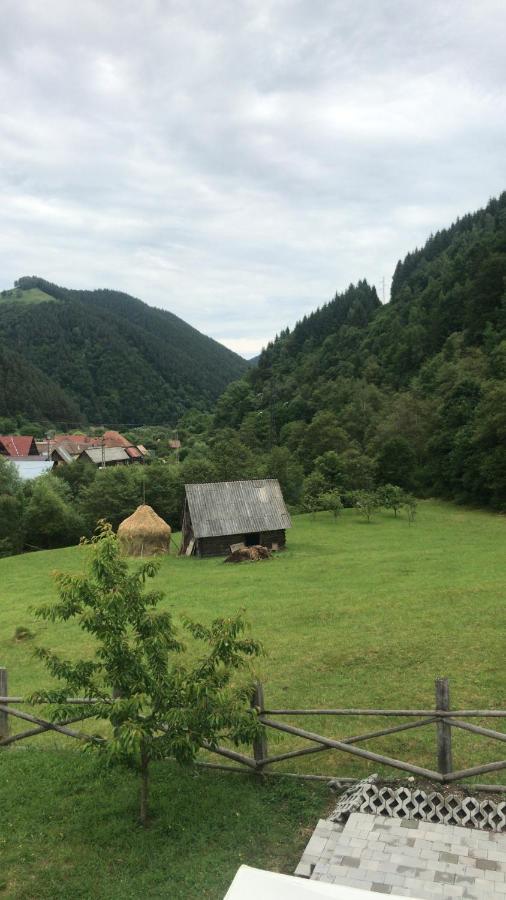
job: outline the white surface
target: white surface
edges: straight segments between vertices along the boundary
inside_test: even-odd
[[[226,895],[224,900],[260,900],[294,900],[317,900],[322,897],[333,898],[337,900],[371,900],[374,895],[367,891],[342,885],[332,884],[269,872],[242,865],[239,869]],[[390,894],[394,899],[396,895]]]
[[[37,477],[47,472],[52,470],[54,463],[50,460],[18,460],[15,458],[8,458],[8,461],[13,463],[17,469],[22,480],[29,480]]]

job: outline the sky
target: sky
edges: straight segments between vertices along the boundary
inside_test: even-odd
[[[506,3],[502,0],[207,0],[1,0],[0,109],[0,289],[11,287],[17,276],[35,274],[67,287],[119,289],[172,312],[248,358],[258,352],[272,336],[359,279],[367,278],[387,301],[395,263],[434,232],[506,190]]]

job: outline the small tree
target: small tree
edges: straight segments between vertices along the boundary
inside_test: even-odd
[[[329,491],[320,495],[320,508],[332,512],[336,521],[343,507],[342,499],[338,491]]]
[[[108,523],[101,523],[90,543],[91,555],[87,569],[82,575],[57,574],[58,602],[37,610],[38,617],[51,621],[75,619],[83,630],[92,636],[96,644],[95,655],[90,659],[71,662],[46,649],[36,651],[52,675],[63,681],[63,687],[34,695],[31,702],[49,701],[55,705],[50,713],[56,722],[75,716],[75,707],[65,702],[69,695],[94,699],[86,708],[83,717],[110,722],[111,735],[82,736],[86,746],[101,750],[112,762],[125,762],[135,767],[141,776],[140,819],[143,826],[147,823],[149,763],[153,760],[171,756],[181,763],[191,764],[201,746],[216,747],[219,739],[228,739],[237,744],[252,740],[260,728],[257,715],[245,701],[251,694],[251,685],[232,685],[233,674],[262,649],[257,642],[243,636],[245,624],[241,616],[214,620],[209,628],[185,619],[185,627],[193,637],[208,648],[201,658],[185,660],[185,648],[177,636],[170,612],[156,609],[164,594],[146,588],[146,581],[155,576],[157,563],[149,559],[132,571],[121,556],[117,539]]]
[[[369,524],[375,511],[379,505],[379,501],[376,492],[368,491],[357,491],[353,493],[354,505],[362,516],[363,516]]]
[[[410,525],[414,523],[416,518],[417,505],[417,501],[415,497],[409,494],[405,496],[404,500],[404,504],[407,513],[408,521]]]
[[[397,517],[397,511],[405,505],[407,496],[401,487],[397,485],[387,484],[379,488],[377,492],[379,505],[387,509],[392,509],[394,512],[394,516]]]

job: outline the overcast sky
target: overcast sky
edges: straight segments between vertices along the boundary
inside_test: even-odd
[[[506,189],[506,0],[200,0],[1,0],[0,109],[0,289],[21,275],[33,273],[69,287],[114,287],[169,310],[246,356],[254,355],[276,332],[364,276],[387,294],[395,263],[430,234]]]

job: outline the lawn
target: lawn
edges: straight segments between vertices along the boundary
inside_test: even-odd
[[[221,559],[201,560],[172,557],[163,559],[157,581],[175,615],[183,612],[203,621],[244,608],[254,635],[262,640],[267,654],[255,667],[264,684],[267,707],[431,707],[434,703],[434,678],[442,674],[450,677],[454,707],[505,707],[504,650],[506,551],[506,520],[498,515],[427,501],[420,504],[415,524],[382,512],[368,525],[350,509],[335,522],[328,513],[295,517],[286,552],[268,561],[238,566],[224,565]],[[8,777],[13,830],[21,828],[21,845],[9,845],[15,873],[25,857],[39,879],[44,838],[49,828],[45,864],[52,875],[35,894],[21,884],[10,891],[13,897],[50,896],[115,896],[117,872],[133,865],[138,840],[143,867],[148,852],[161,871],[186,872],[196,885],[170,896],[222,897],[226,880],[219,876],[208,894],[202,893],[207,856],[197,841],[208,840],[210,867],[220,868],[221,853],[212,850],[225,842],[229,849],[227,877],[241,860],[263,866],[276,857],[276,866],[289,872],[295,850],[301,848],[300,829],[329,798],[317,789],[281,780],[259,788],[249,777],[203,773],[196,782],[192,775],[176,776],[169,762],[157,766],[158,818],[148,834],[127,838],[135,807],[127,779],[112,773],[104,793],[91,761],[84,762],[63,737],[34,738],[30,750],[12,749],[0,754],[1,765]],[[9,668],[10,694],[25,694],[50,683],[40,663],[33,659],[32,648],[38,643],[72,656],[92,651],[85,637],[71,624],[56,626],[37,621],[29,609],[56,596],[50,573],[55,569],[74,571],[83,565],[85,550],[73,548],[0,560],[0,664]],[[434,730],[426,729],[386,737],[367,746],[432,768],[435,763]],[[91,861],[101,840],[104,850],[96,864],[103,879],[110,866],[111,884],[106,891],[75,893],[76,862],[71,848],[82,830]],[[375,770],[367,763],[333,751],[281,764],[288,771],[365,775]],[[457,768],[501,758],[500,745],[459,732],[454,737],[454,763]],[[384,721],[322,718],[298,719],[301,726],[337,737],[381,727]],[[200,816],[198,805],[192,808],[196,824],[204,820],[208,832],[188,848],[179,815],[181,801],[172,806],[173,795],[187,792],[193,804],[208,803],[210,812]],[[133,882],[125,873],[122,896],[163,896],[149,865]],[[243,801],[250,810],[244,841],[230,816],[224,823],[225,809],[239,809]],[[269,731],[269,747],[274,751],[299,746],[302,741]],[[55,878],[60,864],[73,886],[73,893],[57,893]],[[34,638],[19,643],[12,639],[17,626],[29,628]],[[42,802],[33,786],[39,782],[57,806]],[[58,821],[66,840],[58,845]],[[170,847],[161,838],[169,827]],[[267,812],[266,828],[262,825],[261,808]],[[286,816],[293,816],[293,828],[288,828]],[[86,785],[77,774],[86,771]],[[94,813],[100,817],[95,834]],[[300,802],[291,802],[297,790]],[[506,779],[500,772],[491,778]]]
[[[34,749],[23,751],[5,750],[0,765],[1,824],[0,829],[0,896],[14,900],[136,900],[140,897],[170,900],[222,900],[241,862],[271,870],[293,871],[315,823],[330,801],[326,787],[277,778],[258,784],[255,776],[235,776],[210,772],[184,773],[172,763],[153,764],[152,791],[152,825],[145,830],[137,825],[137,779],[132,773],[123,771],[98,772],[95,760],[78,752]]]
[[[226,566],[221,559],[164,558],[156,582],[167,593],[165,603],[177,615],[183,612],[203,621],[244,608],[254,635],[262,641],[267,655],[255,667],[265,686],[266,704],[271,707],[431,707],[434,702],[434,678],[442,674],[450,677],[454,705],[481,707],[505,707],[504,648],[506,561],[506,519],[488,512],[472,511],[439,502],[422,502],[414,525],[390,513],[381,513],[368,525],[349,509],[335,523],[329,513],[294,517],[294,527],[288,532],[288,549],[268,562]],[[33,659],[32,649],[37,643],[72,656],[92,651],[91,642],[73,624],[55,625],[35,620],[31,608],[56,596],[51,574],[55,569],[74,571],[83,565],[85,551],[79,547],[0,559],[0,663],[9,669],[10,694],[25,694],[50,683],[42,664]],[[433,765],[433,736],[428,729],[385,738],[380,746]],[[299,771],[364,772],[368,765],[337,754],[310,757],[298,763]],[[334,734],[357,733],[358,721],[305,719],[301,725]],[[491,753],[486,741],[458,735],[455,762],[466,764],[470,744],[481,759]],[[15,627],[24,626],[35,635],[32,641],[14,642]],[[270,731],[270,745],[294,742]]]

